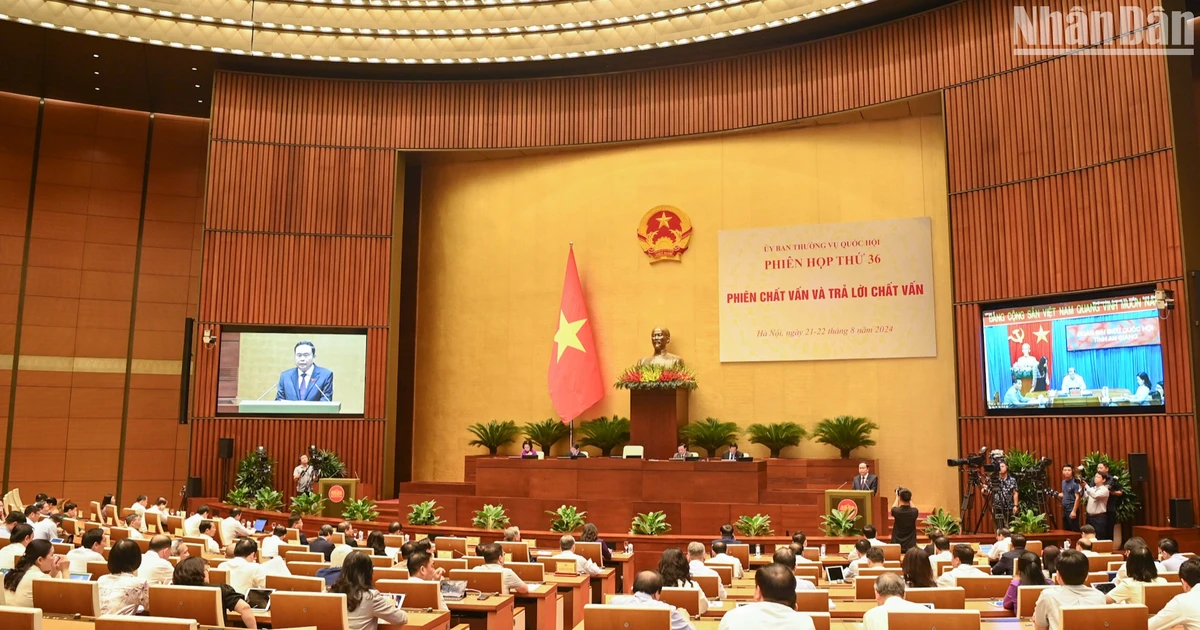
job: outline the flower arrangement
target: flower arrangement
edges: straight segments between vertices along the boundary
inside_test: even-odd
[[[614,385],[617,389],[639,390],[660,389],[694,389],[698,386],[694,371],[682,366],[665,367],[649,365],[635,365],[623,371]]]

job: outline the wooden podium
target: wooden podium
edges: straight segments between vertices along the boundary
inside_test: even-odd
[[[345,502],[357,498],[358,479],[340,478],[318,479],[317,491],[325,500],[325,505],[322,513],[323,517],[340,518],[345,507]]]
[[[672,389],[630,390],[630,410],[631,436],[629,444],[643,446],[645,459],[670,459],[677,449],[679,430],[688,424],[688,389]]]
[[[825,515],[838,509],[848,501],[854,504],[857,512],[856,527],[861,530],[867,524],[875,524],[873,511],[874,495],[871,491],[851,490],[825,490]]]

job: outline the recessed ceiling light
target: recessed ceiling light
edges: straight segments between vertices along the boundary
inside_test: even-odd
[[[205,102],[201,99],[202,100],[198,100],[198,103],[202,103]],[[98,87],[97,89],[99,89]]]
[[[100,87],[95,87],[95,90],[98,91],[100,90]]]
[[[98,71],[94,71],[94,75],[98,75],[101,73]]]
[[[99,58],[99,54],[93,54],[93,58]]]
[[[193,71],[197,71],[197,68],[196,67],[192,67],[191,70]]]
[[[199,84],[195,84],[196,89],[197,88],[199,88],[202,86]]]

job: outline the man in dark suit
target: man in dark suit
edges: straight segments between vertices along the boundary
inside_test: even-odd
[[[994,566],[992,570],[992,575],[1013,575],[1016,562],[1018,557],[1026,551],[1026,539],[1024,535],[1017,533],[1011,535],[1012,550],[1003,554]]]
[[[728,460],[738,460],[742,458],[742,454],[738,451],[738,445],[735,443],[730,446],[730,447],[723,459]]]
[[[294,346],[296,368],[285,370],[280,377],[275,400],[312,401],[333,401],[334,378],[333,371],[315,365],[315,347],[311,341],[301,341]]]
[[[1107,462],[1100,462],[1097,466],[1097,471],[1109,475],[1106,485],[1109,487],[1109,497],[1106,507],[1106,532],[1096,532],[1100,538],[1106,540],[1113,540],[1114,532],[1117,521],[1117,512],[1122,502],[1124,493],[1123,488],[1117,476],[1112,474]]]
[[[874,494],[878,494],[878,477],[870,472],[868,463],[863,462],[858,465],[858,474],[853,481],[853,490],[869,490]]]
[[[310,552],[323,554],[326,562],[329,562],[333,550],[335,546],[329,539],[332,536],[334,529],[331,525],[326,524],[321,527],[319,531],[318,537],[310,541],[309,546]]]

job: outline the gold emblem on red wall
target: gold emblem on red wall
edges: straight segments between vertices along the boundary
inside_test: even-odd
[[[679,261],[682,255],[688,248],[692,231],[692,225],[689,217],[681,210],[672,206],[662,205],[653,208],[642,217],[637,232],[640,246],[653,263],[669,260]]]

